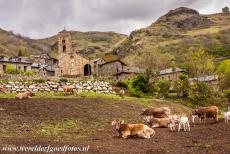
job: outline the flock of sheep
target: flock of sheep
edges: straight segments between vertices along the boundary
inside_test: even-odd
[[[166,127],[170,128],[171,131],[176,131],[176,129],[179,133],[182,127],[184,131],[190,131],[190,126],[189,119],[185,114],[177,115],[176,114],[172,115],[169,107],[161,107],[159,108],[151,108],[147,109],[142,113],[140,114],[145,117],[143,119],[147,122],[147,126],[146,124],[125,124],[123,120],[115,119],[112,123],[112,125],[114,125],[116,130],[122,138],[126,138],[131,136],[135,136],[141,138],[150,138],[154,136],[155,132],[153,128],[160,127]],[[215,106],[211,106],[209,107],[201,107],[192,111],[192,122],[195,123],[195,119],[198,118],[200,122],[204,121],[208,118],[212,118],[216,121],[218,121],[219,108]],[[225,121],[227,124],[230,119],[230,111],[227,112],[221,113],[224,114]]]

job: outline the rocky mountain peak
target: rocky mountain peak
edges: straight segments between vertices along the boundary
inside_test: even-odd
[[[213,24],[206,16],[200,15],[198,11],[191,9],[183,7],[180,7],[173,10],[171,10],[165,15],[159,18],[155,24],[166,25],[170,25],[180,29],[187,30],[193,28],[199,28],[211,26]]]

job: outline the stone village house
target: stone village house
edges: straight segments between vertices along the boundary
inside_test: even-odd
[[[137,67],[125,67],[123,70],[114,74],[113,75],[113,80],[123,81],[132,79],[133,77],[138,75],[144,73],[144,70]]]
[[[179,80],[179,76],[181,73],[185,73],[187,72],[183,69],[176,67],[172,68],[171,68],[159,71],[157,75],[157,79],[160,80],[164,80],[175,81]]]
[[[195,84],[197,81],[202,82],[204,82],[213,87],[214,90],[218,91],[219,89],[219,79],[218,75],[209,75],[205,76],[193,78],[190,78],[189,81],[191,85]]]
[[[32,62],[26,57],[20,57],[12,58],[4,57],[0,57],[0,74],[1,74],[5,72],[6,72],[7,68],[7,66],[13,66],[15,69],[23,72],[30,71],[31,69]]]

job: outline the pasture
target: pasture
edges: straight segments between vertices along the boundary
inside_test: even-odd
[[[126,139],[120,138],[111,123],[116,118],[120,118],[124,120],[128,123],[145,123],[140,115],[142,109],[151,106],[168,106],[172,109],[173,113],[184,113],[189,116],[192,109],[180,104],[152,99],[145,98],[139,99],[126,97],[123,99],[114,95],[106,95],[82,94],[75,97],[68,96],[66,97],[58,97],[54,95],[52,98],[40,98],[44,95],[39,95],[31,99],[21,100],[17,100],[10,97],[0,99],[0,147],[7,146],[33,146],[37,145],[48,146],[61,146],[65,145],[76,146],[90,146],[88,153],[181,153],[230,153],[230,124],[225,124],[221,118],[218,123],[211,121],[205,124],[192,124],[191,132],[172,132],[167,128],[155,128],[156,134],[152,139],[146,139],[130,138]]]

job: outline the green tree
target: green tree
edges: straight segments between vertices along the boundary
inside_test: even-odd
[[[220,63],[217,68],[217,74],[219,75],[220,79],[220,85],[222,89],[229,89],[230,87],[230,60],[228,59],[229,60],[225,60]]]
[[[19,47],[18,56],[20,56],[25,57],[30,55],[30,54],[27,48],[23,47]]]
[[[157,85],[158,91],[158,93],[162,96],[167,97],[170,90],[170,85],[171,85],[170,81],[166,80],[161,80],[159,81],[158,81],[156,85]]]
[[[144,94],[145,93],[149,92],[149,86],[147,78],[143,75],[139,75],[135,77],[130,81],[129,80],[128,87],[128,91],[131,96],[140,97],[142,97]]]
[[[213,57],[208,54],[208,53],[201,49],[197,52],[190,52],[189,55],[189,59],[186,60],[185,66],[189,73],[190,74],[195,77],[200,76],[208,75],[213,74],[215,70],[215,66],[213,61],[214,59]]]
[[[175,83],[174,88],[177,93],[177,96],[187,97],[189,96],[189,92],[190,86],[189,81],[187,75],[183,74],[180,74],[179,79],[179,80],[174,83],[174,85]]]
[[[138,52],[137,53],[135,57],[135,63],[136,65],[141,67],[141,68],[145,69],[145,73],[148,80],[152,77],[155,79],[156,79],[156,73],[154,72],[160,71],[158,70],[164,69],[168,67],[172,64],[173,57],[168,53],[161,53],[159,49],[148,46],[148,47],[143,48]]]

